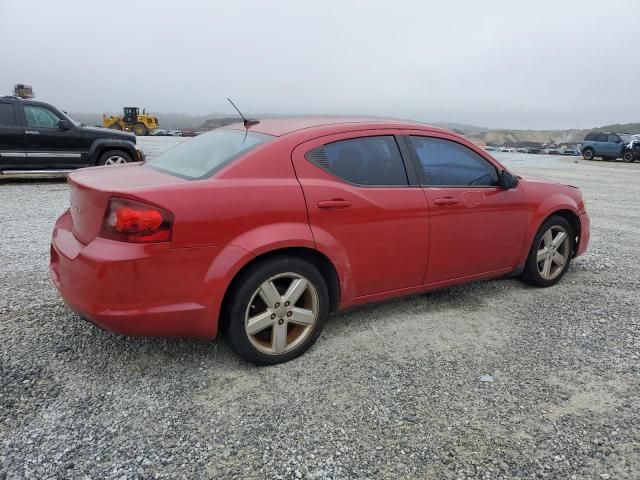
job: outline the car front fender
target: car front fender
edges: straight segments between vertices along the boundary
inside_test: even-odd
[[[536,234],[546,219],[557,212],[564,211],[571,212],[579,221],[580,215],[578,202],[569,195],[561,193],[554,193],[547,197],[530,211],[530,215],[529,224],[526,237],[521,256],[521,260],[520,264],[524,265],[528,256],[531,247]]]

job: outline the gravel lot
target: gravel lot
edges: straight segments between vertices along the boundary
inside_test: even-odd
[[[592,241],[587,255],[578,259],[558,286],[540,291],[512,279],[490,281],[371,306],[333,316],[315,347],[297,361],[261,369],[240,361],[223,342],[127,338],[99,330],[68,311],[48,280],[49,239],[54,220],[68,205],[68,191],[63,181],[0,182],[0,479],[57,478],[243,478],[517,478],[640,479],[640,247],[640,164],[626,165],[520,154],[497,154],[518,172],[538,174],[582,187],[592,219]],[[141,143],[150,155],[181,139],[146,139]]]

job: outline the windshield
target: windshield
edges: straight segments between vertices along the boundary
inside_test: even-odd
[[[238,130],[220,129],[199,136],[179,144],[146,163],[159,170],[188,179],[198,179],[208,177],[225,165],[256,147],[275,137],[268,135]]]
[[[627,143],[631,142],[634,138],[633,139],[632,135],[626,134],[618,134],[618,135],[622,140],[623,142]]]

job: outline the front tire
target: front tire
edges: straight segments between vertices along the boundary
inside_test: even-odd
[[[123,151],[119,150],[111,150],[103,153],[98,160],[97,165],[102,166],[106,165],[108,166],[112,165],[116,165],[128,163],[132,161],[130,155]]]
[[[626,151],[625,153],[624,151],[623,158],[622,156],[624,162],[630,163],[634,161],[634,156],[632,151]]]
[[[148,134],[148,130],[146,126],[141,123],[137,123],[133,125],[133,133],[137,136],[145,136]]]
[[[252,266],[235,281],[225,309],[225,338],[235,352],[246,360],[257,365],[268,365],[286,362],[299,356],[308,350],[316,341],[329,316],[329,296],[326,282],[316,267],[312,264],[299,258],[290,256],[279,256],[264,261]]]
[[[570,224],[564,217],[554,216],[545,221],[540,228],[534,239],[522,277],[524,281],[532,285],[542,287],[549,287],[559,282],[566,272],[573,254],[575,239],[575,234]]]
[[[583,150],[583,158],[586,160],[593,160],[594,156],[594,152],[593,149],[589,148]]]

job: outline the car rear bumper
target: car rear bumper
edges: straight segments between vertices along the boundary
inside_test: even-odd
[[[580,227],[581,231],[575,255],[576,257],[581,255],[585,253],[587,249],[589,243],[590,237],[590,219],[587,213],[585,211],[579,215]]]
[[[173,248],[168,243],[142,244],[119,242],[98,237],[86,245],[76,239],[71,230],[71,216],[68,210],[58,219],[53,234],[51,246],[50,277],[65,302],[82,317],[107,330],[122,334],[140,336],[174,336],[212,339],[216,336],[220,306],[229,281],[225,274],[212,271],[212,266],[223,247]],[[247,254],[242,250],[238,255]]]

